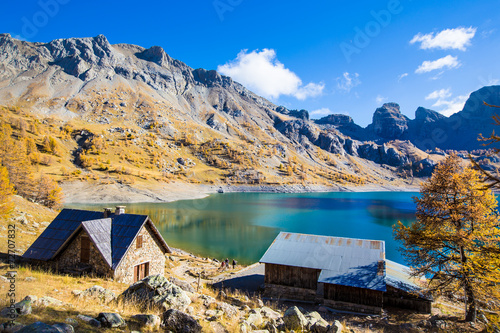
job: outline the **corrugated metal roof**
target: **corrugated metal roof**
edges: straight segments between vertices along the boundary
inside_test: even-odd
[[[111,240],[112,218],[105,218],[103,219],[94,220],[88,221],[83,221],[82,225],[84,229],[88,234],[92,241],[95,245],[104,258],[109,267],[112,267],[112,251],[111,246],[112,242]]]
[[[417,278],[411,277],[410,273],[411,269],[408,267],[390,260],[386,260],[386,282],[389,286],[405,291],[409,293],[414,293],[419,296],[426,299],[432,300],[432,295],[426,295],[421,292],[422,288],[419,286]]]
[[[318,282],[329,283],[375,290],[386,291],[384,262],[385,258],[385,241],[369,240],[301,234],[281,231],[259,262],[317,269],[322,269]]]
[[[43,260],[45,261],[51,259],[62,245],[67,241],[80,225],[82,221],[98,219],[104,217],[102,212],[68,209],[63,209],[54,220],[35,241],[28,249],[23,256],[24,258]]]

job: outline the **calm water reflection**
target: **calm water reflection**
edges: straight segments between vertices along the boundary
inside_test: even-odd
[[[178,201],[170,203],[159,203],[125,204],[129,213],[149,215],[157,226],[169,245],[187,250],[200,255],[219,258],[236,258],[239,262],[247,264],[258,261],[278,233],[282,231],[382,240],[386,241],[386,255],[388,259],[403,262],[402,256],[397,250],[398,245],[393,239],[391,226],[399,220],[406,224],[415,220],[415,206],[410,198],[418,193],[398,192],[367,192],[361,193],[336,192],[332,193],[279,194],[261,193],[237,193],[215,194],[203,199]],[[73,204],[66,207],[99,210],[105,206],[111,208],[115,204],[95,205],[77,205]]]

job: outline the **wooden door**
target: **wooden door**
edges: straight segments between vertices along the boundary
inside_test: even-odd
[[[81,252],[80,261],[83,263],[89,263],[90,255],[90,239],[87,237],[81,237]]]
[[[145,262],[147,263],[140,264],[135,266],[134,269],[134,282],[141,280],[149,275],[149,262]]]

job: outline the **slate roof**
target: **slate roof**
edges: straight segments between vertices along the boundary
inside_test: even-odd
[[[318,282],[328,283],[374,290],[386,291],[385,276],[385,241],[380,241],[301,234],[285,232],[281,232],[259,261],[263,263],[278,264],[282,265],[317,269],[321,270]]]
[[[151,229],[157,240],[165,252],[172,252],[148,216],[144,215],[126,214],[112,215],[108,218],[103,218],[104,214],[100,212],[87,211],[83,210],[63,209],[61,212],[36,240],[23,256],[25,258],[42,260],[46,261],[52,259],[60,252],[64,249],[66,244],[71,241],[72,237],[82,228],[88,233],[90,238],[102,255],[107,263],[113,270],[117,268],[130,246],[134,241],[141,228],[146,224]]]
[[[31,259],[46,260],[53,258],[56,253],[71,237],[77,230],[80,226],[82,221],[93,220],[103,218],[103,212],[90,211],[70,209],[63,209],[53,221],[41,234],[24,254],[23,257]]]
[[[109,267],[112,267],[111,231],[112,229],[112,218],[106,218],[104,219],[95,220],[87,221],[83,221],[82,224],[83,229],[87,232],[90,238],[97,248],[102,255]]]

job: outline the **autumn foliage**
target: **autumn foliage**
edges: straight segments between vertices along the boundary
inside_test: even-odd
[[[431,178],[422,185],[419,197],[414,198],[417,205],[416,217],[417,221],[407,227],[400,222],[395,227],[395,238],[403,243],[403,253],[413,269],[414,276],[424,275],[430,278],[429,291],[438,294],[448,292],[456,294],[462,292],[466,302],[466,321],[475,321],[479,304],[486,304],[497,296],[498,291],[496,286],[500,281],[500,239],[499,218],[497,214],[497,201],[491,190],[485,189],[481,179],[481,174],[469,165],[461,166],[462,160],[456,156],[452,155],[436,168]]]
[[[0,159],[1,163],[0,168],[0,211],[7,211],[9,207],[9,195],[13,193],[13,189],[19,195],[31,201],[40,203],[50,208],[58,208],[62,201],[62,191],[58,184],[48,177],[42,174],[38,174],[35,163],[38,162],[41,164],[38,150],[33,138],[27,138],[20,135],[14,135],[12,128],[9,124],[3,123],[0,129]],[[47,146],[53,154],[58,151],[57,144],[54,139],[45,137],[42,146],[47,142]]]

